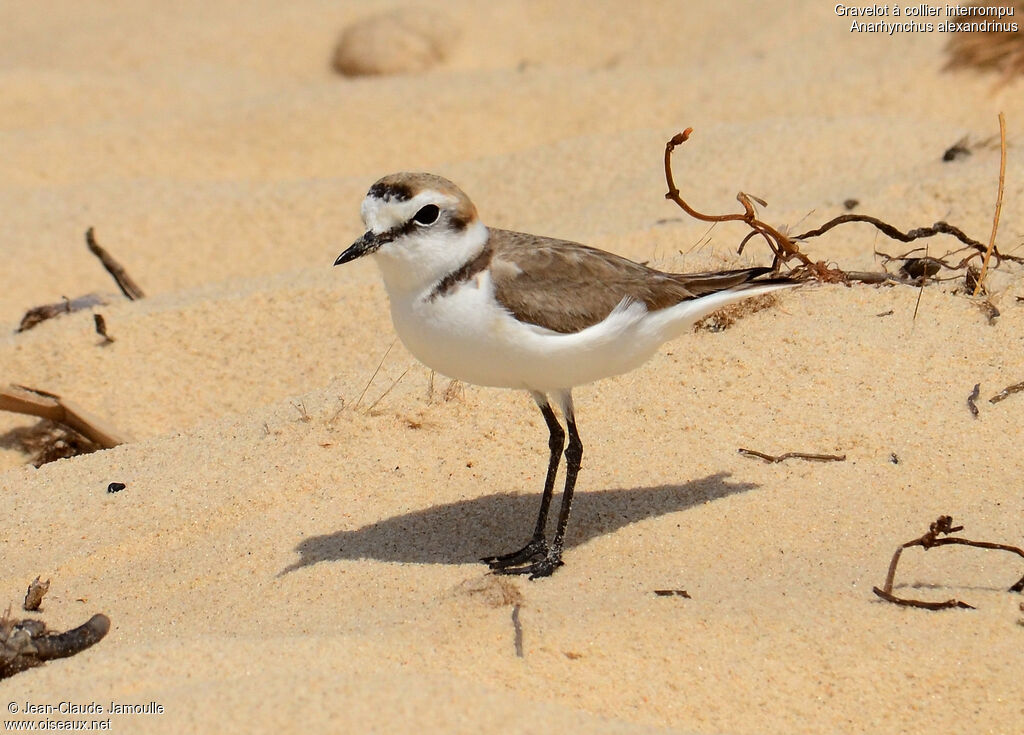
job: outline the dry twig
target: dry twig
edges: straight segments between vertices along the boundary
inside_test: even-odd
[[[921,227],[904,232],[893,226],[877,218],[868,215],[850,214],[845,214],[836,217],[815,229],[794,236],[793,240],[804,240],[819,236],[839,225],[851,222],[860,222],[870,224],[884,234],[892,239],[907,243],[920,239],[943,234],[951,236],[982,254],[987,250],[987,246],[967,235],[957,227],[941,220],[928,227]],[[1006,256],[994,251],[997,258],[1009,259],[1019,263],[1024,263],[1024,259],[1011,256]]]
[[[749,449],[741,448],[736,451],[746,456],[756,457],[764,460],[769,463],[779,463],[789,459],[802,459],[811,461],[830,462],[838,462],[845,461],[846,455],[837,455],[817,454],[797,452],[789,452],[779,455],[771,455]]]
[[[1009,545],[980,541],[974,541],[960,537],[950,537],[949,535],[963,530],[963,526],[952,526],[952,516],[944,515],[931,524],[928,531],[920,537],[900,545],[895,551],[891,560],[884,585],[881,589],[874,587],[873,592],[881,598],[896,604],[935,610],[955,607],[974,609],[971,605],[955,599],[938,602],[931,602],[897,597],[892,592],[897,565],[904,549],[914,546],[921,546],[926,550],[937,546],[952,545],[963,545],[984,549],[1008,551],[1024,558],[1024,550]],[[1010,592],[1024,592],[1024,577],[1009,588]]]
[[[108,303],[103,295],[92,293],[73,299],[64,298],[59,302],[40,306],[29,309],[24,315],[16,331],[18,333],[26,331],[49,319],[66,314],[100,305],[104,305]]]
[[[100,260],[104,267],[113,278],[125,296],[130,300],[137,300],[143,298],[144,294],[124,268],[110,253],[97,243],[94,234],[94,229],[90,226],[85,235],[88,249]]]
[[[664,156],[664,168],[668,190],[665,197],[675,203],[693,218],[708,222],[742,221],[753,230],[740,244],[741,252],[747,241],[756,236],[760,236],[764,239],[775,254],[773,268],[794,258],[799,259],[804,266],[816,273],[829,270],[822,264],[815,264],[784,234],[773,227],[761,221],[757,216],[752,201],[756,201],[764,206],[766,202],[741,192],[737,194],[737,198],[744,210],[743,214],[709,215],[698,212],[682,199],[673,177],[671,159],[674,149],[688,140],[694,128],[686,128],[683,132],[676,135],[667,143]]]
[[[823,261],[814,262],[800,249],[797,243],[822,235],[838,225],[854,222],[868,223],[890,238],[904,242],[945,234],[957,239],[974,252],[962,260],[957,268],[965,268],[972,259],[979,257],[995,257],[997,267],[1004,259],[1024,265],[1024,257],[1007,255],[999,252],[992,239],[988,246],[968,236],[956,226],[940,221],[929,227],[921,227],[904,232],[892,225],[870,215],[846,214],[838,216],[814,229],[791,236],[759,219],[754,207],[754,201],[764,206],[764,201],[741,192],[736,196],[744,210],[741,214],[709,215],[697,211],[684,200],[675,184],[671,163],[671,158],[675,148],[688,140],[693,130],[688,128],[667,142],[664,155],[664,169],[668,192],[664,195],[696,220],[714,223],[736,221],[745,223],[751,230],[740,242],[739,253],[755,236],[763,239],[774,254],[773,267],[777,271],[782,264],[797,260],[800,264],[791,275],[797,278],[812,278],[827,282],[852,282],[878,283],[901,280],[888,274],[851,272],[831,267]],[[910,266],[920,266],[922,274],[928,274],[936,265],[925,261]],[[952,267],[940,259],[933,259],[947,267]],[[923,284],[923,277],[914,280]],[[910,275],[910,269],[904,274]]]
[[[951,608],[976,609],[971,605],[962,601],[954,599],[943,601],[930,601],[902,598],[896,596],[890,593],[875,587],[872,589],[877,596],[889,602],[904,606],[933,610],[947,609]]]
[[[1024,391],[1024,382],[1019,383],[1008,386],[995,395],[990,398],[989,402],[993,404],[997,403],[1016,393]]]
[[[102,420],[88,413],[71,402],[55,394],[22,386],[9,385],[5,388],[0,388],[0,410],[44,418],[72,429],[102,448],[110,448],[129,442],[128,437]]]
[[[109,303],[105,297],[98,294],[88,294],[71,300],[64,298],[59,302],[35,307],[27,311],[20,322],[17,332],[27,331],[43,321],[65,314]],[[86,240],[88,248],[99,260],[118,285],[124,295],[130,300],[136,300],[144,297],[144,293],[129,275],[122,265],[105,249],[96,242],[93,228],[91,226],[86,233]],[[113,338],[107,335],[102,315],[94,315],[97,332],[106,339],[105,344],[113,342]]]

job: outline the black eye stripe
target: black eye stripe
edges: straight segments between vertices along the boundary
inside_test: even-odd
[[[401,225],[395,227],[383,233],[376,238],[379,242],[382,245],[409,234],[416,229],[417,225],[414,220],[411,220]]]
[[[440,211],[437,205],[426,205],[419,210],[413,218],[405,222],[375,236],[374,241],[375,245],[374,250],[397,239],[410,234],[419,228],[434,223],[440,219]],[[418,221],[417,218],[428,208],[436,211],[432,220],[426,223]],[[458,231],[465,227],[465,222],[459,222],[455,224]]]
[[[375,240],[379,246],[389,243],[399,238],[412,233],[419,227],[424,225],[417,222],[415,217],[404,223],[382,233],[376,236]]]

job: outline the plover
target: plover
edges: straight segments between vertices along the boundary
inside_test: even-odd
[[[632,370],[650,358],[663,342],[684,334],[703,316],[735,301],[796,284],[784,278],[767,278],[769,267],[689,274],[665,273],[602,250],[567,241],[485,227],[472,201],[453,182],[429,173],[395,173],[373,183],[360,208],[367,232],[336,259],[335,266],[372,254],[383,276],[395,331],[412,354],[434,371],[476,385],[527,390],[539,406],[549,432],[549,461],[535,531],[523,549],[481,559],[497,573],[546,577],[562,564],[563,543],[583,448],[575,421],[572,388]],[[566,457],[566,475],[557,525],[551,542],[547,542],[546,527],[562,448]],[[569,435],[556,418],[551,401],[559,406]]]

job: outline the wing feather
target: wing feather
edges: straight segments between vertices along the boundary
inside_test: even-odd
[[[664,273],[611,253],[572,242],[495,229],[491,229],[489,244],[493,246],[491,273],[497,300],[519,320],[562,333],[574,333],[603,321],[624,299],[644,303],[650,312],[667,308],[683,301],[739,286],[771,270],[766,268],[687,274]]]

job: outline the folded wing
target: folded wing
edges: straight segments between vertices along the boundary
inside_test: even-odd
[[[769,272],[769,267],[689,274],[664,273],[611,253],[572,242],[491,229],[489,245],[493,248],[490,267],[497,300],[519,320],[562,333],[574,333],[603,321],[623,299],[644,303],[650,312],[673,306],[683,301],[749,284],[753,286],[783,279],[753,281],[757,277]]]

